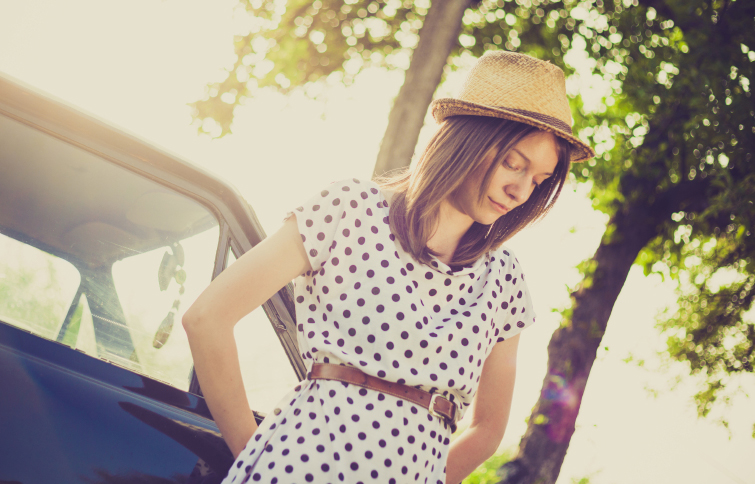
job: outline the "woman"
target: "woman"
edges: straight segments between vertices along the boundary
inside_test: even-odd
[[[501,243],[550,209],[563,185],[571,163],[594,157],[592,150],[571,134],[571,121],[562,71],[549,63],[511,52],[488,53],[473,68],[458,98],[435,100],[431,111],[441,125],[415,169],[378,183],[355,180],[334,183],[290,214],[282,228],[239,259],[207,288],[182,319],[190,340],[197,375],[211,411],[236,460],[225,482],[390,482],[457,483],[493,453],[503,437],[512,398],[519,333],[536,320],[519,262]],[[294,278],[300,350],[310,372],[306,381],[296,387],[257,429],[243,389],[232,325]],[[469,426],[451,445],[450,436],[457,420],[470,405],[474,413]]]

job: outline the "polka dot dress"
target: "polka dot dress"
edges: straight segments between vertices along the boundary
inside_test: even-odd
[[[313,270],[294,280],[300,352],[308,368],[315,362],[351,365],[371,375],[444,395],[456,404],[462,414],[473,400],[485,359],[495,344],[511,337],[536,321],[519,262],[505,247],[489,253],[470,266],[453,269],[435,258],[430,265],[420,264],[404,251],[389,230],[389,206],[375,183],[353,179],[332,184],[293,212]],[[451,434],[450,427],[421,407],[387,394],[335,381],[303,381],[270,413],[237,459],[224,483],[264,482],[269,483],[445,483],[445,466]]]

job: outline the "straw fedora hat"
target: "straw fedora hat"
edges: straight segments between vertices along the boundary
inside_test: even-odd
[[[572,146],[571,162],[582,162],[595,156],[593,149],[573,135],[571,114],[565,90],[565,79],[563,71],[553,64],[522,54],[504,51],[488,51],[478,60],[469,73],[457,98],[443,98],[435,100],[431,105],[432,115],[439,124],[449,116],[460,115],[473,115],[503,118],[528,124],[552,133],[568,141]]]

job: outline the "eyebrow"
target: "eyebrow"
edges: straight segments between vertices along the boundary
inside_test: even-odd
[[[532,164],[531,160],[520,151],[516,148],[512,148],[512,152],[513,151],[517,153],[526,161],[528,165]],[[548,176],[552,176],[554,172],[547,172],[549,173],[545,173],[542,175]]]

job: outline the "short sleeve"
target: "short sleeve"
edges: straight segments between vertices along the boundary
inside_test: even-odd
[[[507,249],[502,249],[500,260],[500,269],[499,278],[503,299],[499,307],[499,331],[497,342],[509,339],[535,323],[536,317],[529,289],[521,265],[512,252]]]
[[[364,188],[365,183],[355,179],[335,182],[308,199],[303,204],[287,214],[286,218],[293,214],[296,218],[298,229],[313,271],[318,271],[329,258],[330,252],[334,247],[342,222],[347,216],[348,212],[355,209],[358,205],[355,199]]]

